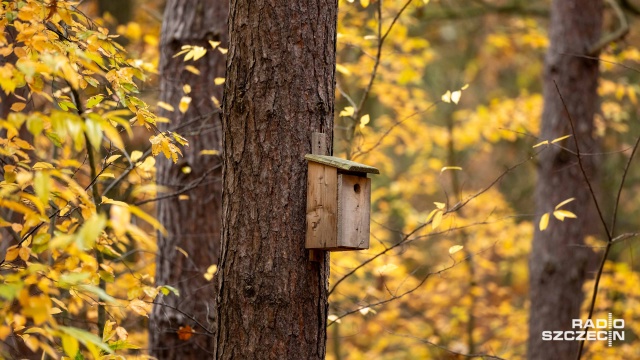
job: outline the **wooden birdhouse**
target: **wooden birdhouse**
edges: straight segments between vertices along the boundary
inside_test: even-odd
[[[306,248],[335,251],[369,249],[371,180],[366,174],[380,174],[377,168],[351,161],[331,156],[308,154],[304,156],[308,164],[306,227]]]

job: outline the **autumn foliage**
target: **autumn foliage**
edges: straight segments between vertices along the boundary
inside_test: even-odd
[[[327,359],[433,359],[471,355],[518,360],[526,356],[528,313],[528,264],[534,227],[544,231],[551,223],[567,226],[584,213],[569,210],[571,197],[542,213],[535,213],[533,194],[538,153],[573,142],[571,131],[553,140],[538,137],[542,103],[539,80],[543,54],[547,47],[547,14],[536,6],[519,8],[482,7],[483,1],[463,1],[460,8],[450,8],[444,1],[340,0],[334,155],[379,167],[381,174],[373,179],[370,250],[331,254]],[[20,0],[0,3],[0,175],[0,358],[35,356],[108,359],[146,357],[147,318],[158,295],[180,296],[172,285],[154,285],[155,234],[165,229],[154,217],[154,200],[170,191],[155,183],[155,157],[164,157],[178,163],[187,142],[176,129],[161,132],[156,124],[169,121],[157,115],[160,109],[185,113],[191,104],[190,84],[181,84],[184,95],[178,105],[158,102],[155,92],[160,22],[147,14],[160,12],[152,2],[141,1],[145,10],[111,34],[107,29],[111,19],[95,16],[93,5],[67,1]],[[614,244],[603,271],[595,309],[597,318],[612,312],[627,323],[626,340],[610,348],[600,341],[588,344],[583,359],[640,358],[640,291],[635,242],[640,205],[634,196],[616,196],[623,167],[637,149],[639,72],[629,65],[640,61],[637,36],[629,35],[628,46],[616,44],[602,52],[600,91],[601,109],[595,120],[595,134],[604,149],[596,154],[603,175],[599,195],[608,218],[619,208],[619,232],[630,235]],[[183,59],[189,72],[199,75],[194,64],[209,51],[227,52],[214,40],[208,46],[186,46],[175,55]],[[187,322],[171,330],[182,342],[203,334],[194,331],[195,324]],[[640,171],[630,166],[624,191],[637,190]],[[605,237],[589,236],[586,243],[600,256]],[[201,276],[213,282],[218,267],[211,265]],[[201,156],[217,156],[219,152],[205,149]],[[225,78],[214,78],[211,85],[224,85]],[[593,281],[587,282],[584,293],[592,291]]]

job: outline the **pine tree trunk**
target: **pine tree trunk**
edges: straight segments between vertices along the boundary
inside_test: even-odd
[[[329,270],[328,255],[321,262],[311,262],[305,247],[306,187],[307,166],[303,156],[311,151],[311,132],[324,132],[331,144],[334,110],[334,82],[337,0],[275,0],[268,3],[254,0],[232,0],[230,6],[230,43],[223,114],[224,151],[222,248],[218,281],[219,286],[217,316],[216,359],[324,359],[326,343],[327,290]]]
[[[594,231],[601,231],[587,184],[583,177],[575,155],[556,146],[552,146],[541,153],[536,193],[537,203],[537,214],[553,211],[558,203],[573,197],[574,201],[562,208],[575,213],[579,217],[560,222],[552,216],[547,229],[542,231],[536,226],[530,263],[530,286],[531,302],[528,353],[528,359],[574,359],[577,353],[579,341],[542,341],[541,331],[571,330],[572,319],[581,317],[580,309],[584,298],[582,288],[585,280],[593,269],[593,252],[584,246],[584,237]],[[551,19],[549,34],[550,44],[545,62],[544,79],[544,106],[540,138],[550,140],[572,133],[569,118],[556,88],[555,82],[561,93],[574,124],[581,153],[597,153],[598,146],[593,136],[593,121],[599,105],[597,91],[599,72],[599,61],[574,55],[587,55],[591,45],[597,42],[601,33],[603,5],[601,0],[554,0],[552,4]],[[583,156],[582,160],[592,183],[596,184],[594,156]],[[562,141],[562,145],[575,153],[574,137]]]
[[[166,305],[156,305],[152,315],[149,334],[151,353],[159,359],[202,359],[211,357],[213,341],[214,284],[203,276],[209,266],[218,261],[221,227],[221,157],[216,155],[200,155],[201,150],[221,150],[221,115],[210,97],[214,96],[221,101],[223,85],[214,85],[214,78],[225,76],[225,57],[219,50],[213,50],[208,41],[222,41],[222,46],[227,46],[227,27],[228,3],[224,0],[171,0],[167,3],[162,31],[160,71],[160,99],[174,107],[172,112],[165,111],[163,115],[171,120],[170,124],[165,124],[162,128],[173,128],[188,139],[190,145],[184,148],[184,157],[174,164],[158,155],[157,182],[171,193],[198,182],[205,176],[198,186],[184,193],[188,198],[174,197],[158,202],[158,218],[168,232],[167,236],[158,235],[158,253],[156,271],[156,284],[161,285],[170,285],[180,290],[180,295],[159,296],[156,301]],[[200,60],[184,62],[184,56],[173,57],[184,45],[198,45],[209,50]],[[179,339],[176,330],[188,325],[197,333],[187,341]],[[182,96],[188,96],[193,99],[185,114],[178,109]],[[186,65],[195,66],[200,72],[199,76],[185,69]],[[192,91],[187,95],[182,87],[186,84],[190,85]]]

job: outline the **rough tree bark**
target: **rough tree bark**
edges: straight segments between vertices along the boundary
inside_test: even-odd
[[[200,359],[212,357],[212,331],[215,287],[212,282],[205,279],[203,275],[210,265],[217,263],[221,229],[221,156],[200,155],[202,149],[221,149],[221,127],[220,112],[212,100],[212,95],[221,100],[223,87],[214,83],[215,77],[225,77],[225,56],[217,50],[213,51],[208,41],[220,41],[225,48],[228,42],[227,29],[228,2],[224,0],[169,0],[166,7],[162,31],[160,73],[160,99],[174,107],[173,113],[165,111],[163,115],[172,120],[162,128],[174,128],[188,139],[190,145],[184,149],[184,156],[176,165],[158,156],[157,178],[158,184],[167,188],[170,193],[176,192],[199,181],[204,177],[200,185],[183,194],[189,197],[185,200],[176,196],[158,202],[158,218],[168,232],[167,236],[158,235],[158,253],[156,271],[156,283],[160,285],[171,285],[180,290],[180,296],[171,295],[158,298],[157,302],[165,304],[154,306],[150,327],[150,341],[151,353],[159,359]],[[184,62],[184,56],[173,57],[184,45],[198,45],[208,49],[207,54],[199,60]],[[188,342],[179,339],[176,333],[179,327],[188,325],[197,332]],[[179,110],[180,99],[186,95],[192,98],[188,111],[183,114]],[[186,70],[185,65],[194,65],[200,72],[200,76]],[[182,87],[186,84],[190,85],[192,91],[187,95]],[[192,321],[189,317],[195,318],[197,322]],[[183,255],[183,249],[189,256]]]
[[[571,319],[580,318],[580,310],[583,299],[582,286],[591,269],[593,255],[590,249],[583,247],[585,235],[593,231],[596,221],[593,203],[587,184],[583,178],[576,156],[558,147],[550,147],[541,153],[536,193],[538,214],[551,211],[561,201],[574,197],[575,201],[563,207],[577,214],[578,218],[562,222],[551,219],[547,230],[541,231],[536,227],[530,261],[530,290],[531,302],[528,353],[528,359],[575,359],[579,341],[542,341],[541,334],[543,330],[571,330]],[[601,0],[553,0],[549,33],[550,44],[545,61],[544,80],[544,106],[541,129],[541,139],[553,139],[572,133],[568,117],[556,88],[555,81],[563,97],[574,124],[580,149],[584,153],[598,151],[593,135],[593,119],[599,105],[597,90],[600,62],[575,55],[588,55],[588,49],[600,38],[603,6]],[[582,160],[591,179],[595,177],[594,156],[583,156]],[[563,140],[563,145],[575,153],[574,139]]]
[[[334,82],[337,0],[274,0],[269,2],[249,0],[232,0],[230,6],[230,43],[223,113],[224,151],[223,190],[223,232],[218,284],[216,359],[324,359],[326,342],[327,291],[329,268],[327,255],[321,262],[311,262],[305,247],[306,177],[307,168],[304,155],[311,152],[311,135],[313,131],[326,133],[331,145],[334,110]]]

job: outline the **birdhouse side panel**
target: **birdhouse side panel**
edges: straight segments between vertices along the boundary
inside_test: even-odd
[[[336,235],[338,207],[337,206],[337,169],[332,167],[314,163],[308,163],[307,193],[306,228],[306,248],[313,249],[334,248],[337,244],[337,233]]]
[[[370,225],[370,207],[371,185],[371,179],[365,177],[343,174],[338,174],[338,213],[339,215],[337,227],[338,239],[338,246],[343,247],[357,249],[369,249]]]

